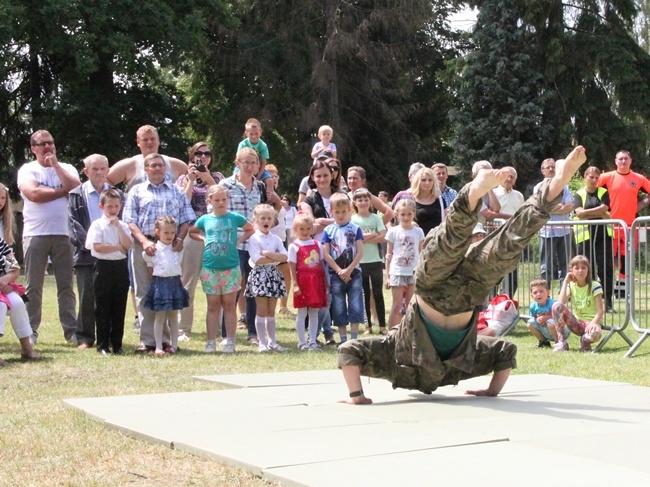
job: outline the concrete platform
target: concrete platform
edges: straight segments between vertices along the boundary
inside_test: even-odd
[[[393,390],[388,382],[364,379],[364,390],[376,403],[371,406],[349,406],[335,402],[347,393],[338,370],[305,372],[196,377],[234,387],[225,390],[139,396],[125,396],[66,400],[66,404],[81,410],[90,417],[139,438],[154,441],[243,468],[272,481],[301,486],[433,485],[528,486],[568,485],[573,487],[622,485],[643,486],[650,484],[650,463],[645,458],[650,450],[650,388],[618,383],[548,375],[513,375],[499,398],[484,398],[463,395],[466,389],[486,387],[489,378],[480,378],[440,389],[430,396],[411,391]]]

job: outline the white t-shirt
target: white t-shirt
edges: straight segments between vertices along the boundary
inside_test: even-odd
[[[172,246],[158,241],[156,244],[156,251],[153,256],[149,256],[143,250],[142,254],[147,266],[153,268],[153,275],[160,277],[169,277],[180,276],[182,273],[181,263],[183,255],[183,251],[177,252],[173,251]]]
[[[115,251],[108,253],[97,252],[94,248],[94,243],[100,243],[112,245],[120,244],[120,236],[117,229],[111,224],[109,218],[103,215],[91,224],[88,232],[85,247],[90,251],[92,256],[101,260],[118,260],[125,259],[126,255],[119,251]],[[120,225],[131,241],[133,240],[130,229],[126,223],[119,221]]]
[[[275,235],[279,237],[282,242],[286,241],[287,236],[286,231],[287,228],[285,220],[286,214],[286,210],[282,207],[278,213],[277,212],[278,225],[271,228],[270,232]]]
[[[317,244],[319,251],[319,260],[324,262],[324,257],[323,248],[321,243],[313,239],[305,240],[300,240],[296,239],[289,245],[288,254],[288,262],[293,263],[297,263],[297,254],[300,247],[308,245]]]
[[[23,213],[24,226],[23,237],[51,235],[69,235],[68,224],[68,197],[61,197],[45,203],[37,203],[31,201],[20,191],[24,202]],[[44,167],[36,161],[32,161],[23,165],[18,171],[17,184],[19,188],[28,181],[36,181],[39,187],[57,189],[63,187],[54,167]],[[70,164],[59,162],[60,166],[68,173],[78,178],[78,171]]]
[[[423,231],[420,227],[414,227],[408,231],[399,226],[389,228],[384,240],[393,243],[393,253],[388,274],[398,276],[412,276],[415,268],[419,259],[419,244],[425,237]]]

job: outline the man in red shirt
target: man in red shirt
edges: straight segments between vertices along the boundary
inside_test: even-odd
[[[639,202],[639,193],[642,189],[645,193],[650,194],[650,180],[641,174],[631,171],[632,158],[628,150],[621,150],[617,152],[615,162],[617,170],[602,173],[599,178],[598,186],[607,188],[610,199],[610,210],[611,218],[623,220],[627,225],[631,226],[639,210],[650,204],[648,197]],[[622,298],[625,291],[625,258],[626,252],[625,233],[617,225],[614,229],[614,253],[618,255],[619,273],[614,291]]]

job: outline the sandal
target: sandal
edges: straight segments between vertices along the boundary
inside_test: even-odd
[[[143,354],[154,351],[155,349],[155,347],[147,346],[143,344],[142,344],[136,348],[135,351],[136,354]]]
[[[40,354],[33,350],[29,352],[25,352],[21,353],[21,358],[24,360],[29,360],[34,361],[39,360],[43,357]]]
[[[388,331],[386,327],[380,327],[380,334],[383,335],[387,335],[388,333]]]
[[[362,334],[366,335],[370,335],[374,334],[372,332],[372,328],[370,327],[366,327],[364,333]]]
[[[154,353],[155,356],[162,357],[166,355],[166,352],[164,350],[157,349]]]
[[[177,349],[172,346],[168,344],[166,344],[163,349],[164,353],[171,354],[172,354],[176,353]]]
[[[238,319],[237,325],[237,329],[247,329],[247,325],[245,315],[241,314]]]

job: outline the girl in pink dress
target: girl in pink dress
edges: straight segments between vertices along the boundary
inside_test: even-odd
[[[297,238],[289,245],[289,264],[293,282],[293,306],[298,311],[296,319],[296,328],[299,338],[299,350],[317,351],[321,349],[316,341],[318,326],[318,309],[327,306],[327,291],[328,285],[323,263],[323,252],[321,244],[312,238],[314,230],[314,220],[309,214],[300,213],[294,218],[292,231]],[[305,320],[308,316],[309,327],[309,344],[305,340]]]

